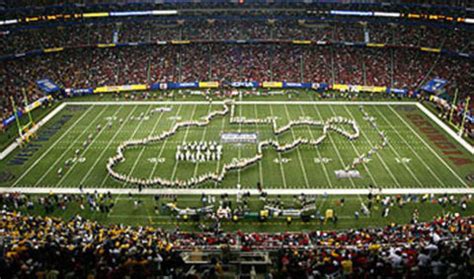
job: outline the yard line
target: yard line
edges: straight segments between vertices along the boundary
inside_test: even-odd
[[[37,187],[46,176],[67,153],[68,150],[71,149],[90,128],[103,113],[108,107],[109,106],[104,106],[104,107],[89,124],[81,133],[81,134],[72,141],[71,142],[67,148],[61,154],[42,176],[36,182],[33,187]]]
[[[321,163],[322,167],[325,174],[326,179],[330,187],[333,188],[333,186],[332,182],[329,177],[328,172],[326,168],[325,164]],[[312,140],[314,140],[314,138],[312,130],[308,125],[307,128],[310,134]],[[315,148],[319,157],[320,158],[321,158],[321,154],[319,150],[319,146],[318,148],[317,146],[313,148]],[[299,105],[299,107],[303,117],[305,117],[305,114],[303,109],[301,105]]]
[[[143,123],[145,121],[142,121],[136,126],[134,131],[130,138],[132,140]],[[100,187],[101,189],[105,183],[105,182],[107,179],[108,175],[106,175],[102,181]],[[106,148],[105,148],[100,156],[101,158],[103,154],[106,150],[107,150],[110,145],[112,141],[110,141]],[[119,196],[120,198],[120,193],[114,201],[114,207],[116,206]],[[128,118],[129,118],[138,106],[137,105],[127,117]],[[150,105],[145,115],[148,114],[152,107],[152,105]],[[108,212],[107,216],[108,218],[113,211],[113,209]],[[116,132],[112,140],[118,135],[118,131]],[[133,168],[138,160],[135,160]],[[121,185],[128,185],[126,182]],[[129,173],[129,175],[131,174],[133,170]],[[99,162],[98,161],[97,159],[95,163]],[[121,127],[122,129],[123,125],[123,123]]]
[[[136,159],[128,175],[129,176],[131,176],[137,165],[140,160],[141,156],[142,156],[145,149],[145,146],[142,146],[142,147],[139,154]],[[164,113],[161,113],[160,117],[159,118],[155,123],[153,127],[152,131],[149,135],[149,136],[153,135],[158,123],[161,119],[161,118]],[[146,114],[148,114],[151,108],[152,108],[151,105]],[[129,184],[125,183],[123,185],[125,186]],[[142,121],[139,126],[143,123]],[[135,135],[132,135],[132,139],[134,136]]]
[[[401,185],[397,178],[396,178],[391,170],[388,166],[383,159],[383,157],[378,153],[380,152],[376,152],[376,155],[380,160],[382,164],[386,170],[395,182],[398,187],[401,187]],[[373,145],[366,134],[363,130],[364,129],[360,129],[361,134],[362,134],[369,144],[372,149]],[[347,107],[348,106],[343,106],[348,114],[349,114],[351,118],[355,119],[353,115]]]
[[[176,173],[179,162],[179,160],[178,159],[175,163],[172,173],[171,180],[174,180],[175,178]],[[186,130],[183,141],[186,142],[187,137],[190,129],[190,126],[186,127]],[[192,121],[197,107],[197,105],[194,105],[194,106],[191,117],[191,121]]]
[[[301,169],[302,169],[303,175],[304,181],[305,179],[306,188],[310,188],[309,182],[307,177],[307,173],[304,166],[300,150],[299,151],[299,147],[297,147],[296,150],[297,150],[297,154],[298,156]],[[291,117],[288,111],[287,105],[285,103],[284,107],[286,112],[287,118],[288,116],[288,121],[291,121]],[[293,139],[294,140],[296,140],[295,134],[293,128],[290,128]]]
[[[262,160],[259,160],[258,165],[259,163],[259,177],[260,183],[263,189],[264,185],[263,180],[262,163]],[[257,106],[254,104],[255,119],[259,119],[258,118]],[[258,126],[260,125],[256,124],[256,130],[258,134]]]
[[[342,165],[343,170],[345,168],[345,164],[340,154],[339,150],[335,144],[335,143],[330,132],[329,131],[328,136],[330,141],[334,150],[335,150],[339,160]],[[313,105],[313,109],[317,112],[320,119],[320,121],[324,121],[322,115],[317,107]],[[348,178],[354,188],[356,188],[353,178],[350,177]]]
[[[204,130],[203,134],[201,138],[201,142],[202,142],[206,139],[205,138],[207,131],[209,125],[206,125],[204,129]],[[195,165],[194,174],[193,172],[193,177],[196,177],[197,174],[200,161],[197,161]],[[212,106],[213,105],[209,104],[209,108],[206,115],[209,115],[210,111],[211,113],[211,108]]]
[[[99,138],[100,136],[106,129],[105,124],[96,136],[94,138],[92,141],[81,153],[85,155],[86,153],[91,147],[94,144],[95,140]],[[78,163],[74,164],[73,164],[69,170],[63,175],[56,185],[56,187],[60,187],[60,186],[68,175],[69,175],[77,164]],[[122,107],[122,106],[117,110],[115,111],[112,117],[116,116]]]
[[[373,184],[375,185],[379,185],[375,182],[375,180],[372,174],[368,168],[365,163],[362,163],[363,166],[366,171],[371,179]],[[352,141],[349,141],[353,149],[356,153],[357,157],[361,157],[360,156],[359,152]],[[331,110],[333,115],[336,116],[337,116],[332,106],[329,106]]]
[[[280,152],[275,151],[277,154],[279,158],[279,162],[280,168],[281,173],[284,187],[285,189],[289,188],[287,186],[286,179],[282,163],[282,158]],[[270,105],[269,107],[272,118],[274,117],[273,112],[272,106]],[[274,121],[276,121],[275,119]]]
[[[167,137],[163,143],[160,149],[160,151],[158,155],[158,158],[160,158],[168,141],[168,139],[171,137]],[[173,123],[171,127],[176,124],[177,120],[177,118],[181,110],[182,106],[183,105],[179,105],[179,107],[176,111],[176,114],[174,115],[174,119]],[[156,166],[157,168],[158,164],[154,164],[154,165],[150,174],[148,178],[150,179],[153,178],[154,173],[156,170]],[[178,144],[177,142],[176,144]]]
[[[390,106],[388,106],[407,127],[425,144],[450,171],[467,187],[468,187],[466,183],[447,165],[445,161],[442,160],[439,156],[424,140],[398,113],[396,110],[395,110]],[[422,163],[436,179],[439,183],[445,187],[447,187],[446,185],[438,176],[432,169],[421,157],[406,140],[403,136],[402,138],[403,140],[406,144],[412,151]],[[397,129],[396,128],[395,130],[398,135],[399,133]]]
[[[328,133],[328,136],[332,144],[333,148],[334,148],[339,159],[341,163],[343,168],[345,167],[344,162],[337,147],[335,146],[334,141],[332,137],[331,133]],[[321,121],[324,121],[322,117],[322,115],[317,107],[313,105],[313,107],[317,112],[319,116]],[[349,179],[354,189],[356,187],[352,177],[349,177]],[[357,193],[357,195],[361,203],[361,205],[364,205],[364,203],[359,193]]]
[[[11,186],[12,187],[16,186],[20,180],[21,180],[48,154],[65,136],[69,134],[69,133],[87,114],[92,108],[92,105],[89,109],[84,112],[83,113],[65,132],[52,144],[50,146],[30,167],[24,172],[23,173]]]
[[[106,147],[104,148],[103,149],[96,161],[94,162],[94,166],[99,162],[103,155],[107,150],[113,142],[117,136],[121,133],[123,128],[137,108],[139,106],[135,106],[127,116],[119,128],[117,129],[112,138],[108,143]],[[134,139],[133,138],[141,125],[143,121],[136,125],[136,126],[131,136],[130,135],[130,139]],[[108,177],[108,173],[107,173],[102,180],[100,186],[99,184],[99,188],[103,187]],[[151,104],[148,110],[149,111],[152,106]],[[90,168],[90,170],[92,169],[94,168]]]
[[[221,133],[223,133],[225,129],[226,117],[227,116],[223,116],[222,119]],[[220,168],[220,160],[217,161],[216,169],[216,173],[218,173]],[[218,184],[218,183],[216,180],[214,183],[214,188],[217,188]]]
[[[237,171],[238,181],[237,185],[238,184],[240,187],[241,183],[241,170],[240,167]],[[241,157],[241,150],[242,144],[238,144],[236,145],[238,148],[238,158],[240,161]],[[242,116],[242,105],[239,105],[239,117],[241,120]],[[239,127],[238,132],[240,135],[241,131],[241,122],[239,122]],[[242,97],[242,95],[239,96]]]
[[[121,130],[121,129],[118,129],[115,133],[111,140],[108,143],[105,148],[102,149],[102,151],[99,156],[94,163],[94,164],[89,170],[82,180],[81,179],[80,185],[82,185],[86,180],[89,176],[90,174],[97,164],[102,158],[105,153],[109,148],[113,142],[116,137],[120,134]],[[135,129],[130,138],[131,139],[133,139],[136,134],[140,129],[144,122],[143,120],[137,125],[136,125]],[[100,185],[101,188],[105,182],[108,175],[107,173]],[[147,110],[144,115],[145,116],[148,114],[152,107],[151,105]],[[132,114],[137,107],[135,107],[135,108],[127,117],[128,120]],[[121,127],[123,128],[125,121],[123,122]]]
[[[384,115],[384,114],[379,111],[377,107],[374,107],[374,108],[377,112],[384,120],[387,123],[392,127],[400,138],[402,138],[401,137],[398,132],[398,131]],[[416,181],[420,187],[422,187],[424,186],[418,178],[411,169],[412,168],[407,167],[406,164],[403,164],[404,166],[411,175]],[[394,153],[398,158],[401,158],[400,154],[397,151],[392,145],[393,144],[388,144],[389,147]],[[401,144],[401,141],[400,142]]]

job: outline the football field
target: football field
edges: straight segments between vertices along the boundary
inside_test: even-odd
[[[473,155],[454,140],[413,103],[301,102],[244,102],[232,103],[232,113],[212,118],[206,126],[182,126],[172,135],[161,140],[129,148],[124,151],[124,159],[114,167],[115,171],[126,176],[144,180],[158,177],[171,180],[185,180],[211,173],[220,173],[224,165],[240,159],[254,157],[257,151],[257,142],[222,143],[222,134],[241,135],[255,135],[258,142],[269,140],[277,142],[281,145],[290,144],[299,139],[314,141],[323,135],[323,127],[312,125],[295,125],[277,135],[274,130],[287,126],[290,122],[317,121],[325,122],[335,117],[353,120],[361,132],[356,139],[351,140],[330,129],[319,145],[301,144],[285,152],[278,152],[271,146],[263,148],[262,159],[245,167],[226,172],[222,182],[208,181],[176,191],[195,193],[210,190],[235,191],[238,184],[243,189],[256,190],[259,182],[265,190],[277,189],[284,194],[296,193],[300,191],[336,191],[340,194],[373,186],[379,188],[396,191],[416,189],[439,189],[439,193],[448,189],[469,191],[472,186],[469,175],[473,168]],[[158,135],[185,121],[202,121],[211,113],[223,110],[224,102],[69,102],[38,132],[38,138],[31,142],[29,147],[17,150],[0,164],[8,174],[0,186],[27,189],[63,188],[68,189],[88,188],[119,189],[136,189],[136,184],[116,180],[108,174],[106,167],[109,158],[115,156],[119,145],[128,140],[137,140]],[[222,160],[198,161],[176,160],[177,146],[194,142],[216,142],[222,145]],[[335,172],[348,169],[355,170],[359,176],[350,178],[339,178]],[[388,145],[381,147],[380,131],[387,137]],[[244,123],[250,119],[267,120],[260,123]],[[148,189],[162,189],[158,184]],[[364,158],[354,165],[357,158]],[[275,122],[275,128],[267,123]],[[370,149],[376,151],[367,156]],[[370,120],[377,124],[375,129]],[[341,129],[352,130],[346,126]]]

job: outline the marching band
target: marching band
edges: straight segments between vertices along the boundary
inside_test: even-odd
[[[198,121],[189,120],[175,124],[171,129],[157,136],[150,136],[144,139],[138,140],[131,140],[123,142],[117,149],[117,154],[109,159],[107,165],[107,169],[110,175],[116,179],[122,181],[143,186],[159,185],[166,187],[191,187],[207,181],[221,182],[229,170],[242,169],[257,162],[263,158],[263,149],[270,145],[278,152],[286,152],[291,150],[302,144],[308,144],[316,146],[322,143],[327,136],[329,131],[334,131],[352,141],[360,136],[360,130],[355,120],[346,118],[339,116],[332,117],[325,121],[316,121],[309,119],[293,120],[283,127],[278,128],[275,119],[247,119],[240,117],[234,117],[234,106],[232,102],[226,101],[224,104],[224,109],[219,111],[214,111],[207,115],[204,120]],[[252,125],[264,123],[273,123],[273,135],[278,135],[283,133],[298,125],[323,126],[323,133],[319,138],[310,140],[302,138],[298,138],[291,143],[280,145],[279,142],[272,140],[261,141],[257,146],[257,151],[255,156],[250,158],[233,159],[230,163],[224,164],[222,171],[214,173],[210,172],[184,180],[178,179],[172,180],[159,177],[148,179],[142,179],[118,173],[113,170],[114,166],[124,160],[123,152],[126,148],[136,146],[142,145],[163,140],[173,135],[181,128],[192,126],[202,127],[208,125],[214,117],[227,115],[230,111],[231,116],[230,121],[233,124],[247,124]],[[210,142],[202,141],[196,142],[190,143],[184,143],[178,146],[175,156],[176,161],[190,161],[194,162],[217,161],[222,161],[222,152],[223,146],[214,141]],[[362,107],[360,109],[373,128],[377,130],[379,135],[382,139],[382,144],[374,147],[366,154],[355,159],[351,167],[355,168],[358,164],[363,163],[365,158],[369,157],[388,144],[388,140],[383,131],[378,131],[374,117],[369,117]],[[352,128],[352,132],[342,129],[340,125],[348,125]]]

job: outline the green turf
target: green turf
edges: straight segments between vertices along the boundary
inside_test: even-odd
[[[357,168],[363,176],[359,179],[337,179],[333,172],[351,163],[354,158],[380,143],[380,139],[364,118],[357,105],[297,104],[289,102],[285,105],[236,105],[236,114],[248,118],[263,118],[276,116],[278,125],[282,126],[301,117],[322,120],[335,116],[342,116],[356,120],[362,131],[359,139],[351,142],[332,132],[320,147],[301,146],[290,152],[279,154],[271,149],[265,149],[263,161],[243,170],[229,173],[221,184],[209,183],[197,186],[203,188],[235,188],[235,184],[241,184],[243,188],[253,189],[259,180],[265,188],[367,188],[370,184],[385,188],[453,188],[472,187],[472,183],[464,179],[472,170],[473,164],[456,166],[412,123],[405,117],[409,114],[417,114],[428,119],[416,107],[407,105],[387,106],[364,105],[365,111],[375,117],[379,127],[387,133],[390,144],[373,157],[371,161]],[[222,109],[222,105],[173,104],[171,112],[157,113],[149,115],[149,111],[161,105],[144,104],[146,105],[68,106],[55,117],[44,129],[65,115],[71,116],[64,126],[36,152],[32,154],[23,166],[10,166],[9,162],[19,151],[0,163],[1,169],[12,173],[15,177],[8,181],[0,181],[0,186],[31,187],[77,187],[82,184],[85,188],[112,188],[133,187],[108,177],[105,167],[107,158],[114,155],[116,147],[122,142],[129,139],[138,139],[167,130],[177,121],[193,119],[198,120],[212,110]],[[258,132],[261,139],[273,138],[282,142],[289,142],[298,137],[315,138],[321,135],[321,128],[296,127],[275,138],[269,125],[249,125],[240,127],[229,123],[229,116],[222,118],[215,118],[208,127],[183,129],[165,141],[125,151],[126,161],[116,166],[116,171],[142,178],[158,176],[183,179],[218,169],[235,157],[249,157],[255,154],[255,145],[250,144],[236,145],[225,144],[223,161],[194,164],[190,162],[175,162],[176,146],[184,141],[219,140],[220,133],[233,131]],[[80,160],[64,171],[61,177],[56,172],[65,165],[66,160],[74,158],[75,149],[81,149]],[[83,150],[82,144],[90,133],[94,135],[92,144]],[[132,116],[136,117],[142,114],[150,116],[148,120],[131,120]],[[315,163],[315,158],[329,158],[327,164]],[[153,158],[166,158],[164,163],[152,163]],[[106,128],[109,117],[114,118],[112,128]],[[396,159],[409,158],[409,163],[398,163]],[[276,159],[287,158],[289,162],[280,164]],[[459,147],[465,158],[473,158]],[[99,124],[104,128],[98,133],[95,128]],[[123,126],[118,122],[120,118],[124,119]]]

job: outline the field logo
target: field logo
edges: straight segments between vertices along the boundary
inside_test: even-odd
[[[224,143],[257,143],[258,139],[258,133],[222,133],[221,136],[221,142]]]
[[[290,162],[292,160],[289,158],[284,158],[283,157],[280,159],[276,158],[272,161],[275,163],[280,164],[285,164]]]
[[[395,158],[396,162],[400,164],[406,164],[410,163],[411,159],[412,158],[401,157],[403,158]]]
[[[338,179],[351,178],[361,178],[359,171],[355,170],[347,170],[349,171],[343,170],[338,170],[334,172],[336,173],[335,174]]]
[[[324,157],[320,157],[322,158],[316,157],[318,158],[314,158],[314,163],[319,164],[326,164],[332,161],[332,159],[330,158]]]
[[[85,157],[73,157],[75,158],[70,158],[66,160],[66,165],[76,163],[83,163],[87,160],[86,159]]]
[[[161,164],[165,162],[165,158],[159,157],[152,157],[147,159],[148,161],[149,162],[153,164]]]

